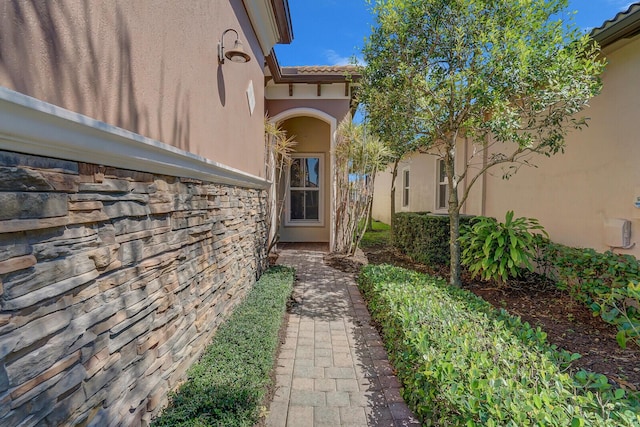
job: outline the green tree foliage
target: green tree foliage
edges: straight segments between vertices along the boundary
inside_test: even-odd
[[[460,285],[459,212],[477,179],[495,165],[508,164],[506,178],[535,154],[550,156],[564,150],[564,138],[570,129],[581,129],[587,121],[578,115],[601,87],[599,76],[605,64],[598,57],[598,47],[573,26],[570,19],[564,19],[567,0],[372,0],[377,23],[364,51],[368,69],[363,84],[365,94],[377,90],[386,94],[389,116],[401,121],[400,129],[410,130],[410,141],[415,141],[426,151],[444,160],[449,192],[448,207],[450,218],[451,284]],[[464,139],[473,144],[466,159],[457,155],[457,147]],[[463,192],[459,195],[458,184],[467,181]],[[398,105],[402,107],[403,114],[397,112]]]
[[[390,152],[388,160],[391,165],[390,223],[392,236],[395,231],[394,215],[395,211],[396,178],[397,178],[399,162],[408,154],[416,150],[418,146],[418,135],[412,125],[412,119],[416,105],[412,98],[405,96],[410,87],[405,75],[397,71],[397,62],[384,62],[385,58],[375,56],[374,52],[368,51],[374,46],[371,42],[365,49],[367,55],[376,60],[381,60],[374,66],[365,67],[362,72],[361,87],[359,94],[359,100],[366,108],[366,120],[368,128],[386,144]]]

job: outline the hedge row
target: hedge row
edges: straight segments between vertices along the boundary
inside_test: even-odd
[[[450,260],[449,237],[449,215],[437,215],[426,212],[422,213],[404,212],[395,214],[393,242],[394,246],[414,260],[437,268],[448,265]],[[460,222],[461,226],[470,222],[473,216],[460,216]]]
[[[267,271],[254,286],[245,299],[234,311],[230,318],[222,324],[199,362],[188,371],[188,379],[170,399],[170,406],[153,422],[153,426],[253,426],[258,420],[268,386],[271,382],[270,373],[274,365],[278,341],[278,333],[282,323],[287,301],[291,293],[295,274],[291,268],[275,267]]]
[[[625,390],[611,390],[604,376],[581,371],[575,378],[565,372],[569,362],[579,356],[557,351],[545,343],[546,334],[538,328],[534,329],[502,310],[496,311],[485,301],[464,290],[450,287],[442,280],[396,267],[370,265],[363,268],[359,282],[373,316],[381,325],[390,357],[405,387],[404,397],[426,425],[479,426],[640,426],[639,404],[636,396],[625,396]]]
[[[616,325],[619,331],[617,337],[618,343],[624,348],[629,340],[640,346],[640,263],[634,256],[616,254],[610,251],[600,253],[592,249],[580,249],[552,243],[543,238],[539,243],[539,258],[537,262],[543,273],[553,279],[561,289],[567,290],[573,297],[589,306],[593,312],[609,323]]]

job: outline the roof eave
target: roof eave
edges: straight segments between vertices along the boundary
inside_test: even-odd
[[[323,73],[313,74],[287,74],[282,72],[282,69],[278,62],[274,50],[266,57],[267,65],[271,73],[271,77],[276,84],[297,84],[320,84],[343,83],[356,83],[360,80],[362,76],[360,72],[347,73],[343,74],[327,74]]]
[[[608,46],[622,39],[628,39],[640,34],[640,3],[635,3],[628,8],[625,12],[618,13],[613,19],[607,21],[601,26],[591,31],[591,37],[603,48]]]
[[[293,34],[293,30],[289,7],[288,0],[271,0],[272,5],[274,12],[279,33],[280,36],[279,43],[284,44],[290,44],[294,38]]]
[[[242,0],[246,11],[261,48],[264,55],[267,56],[275,44],[280,43],[289,43],[293,40],[293,35],[289,11],[288,0]]]

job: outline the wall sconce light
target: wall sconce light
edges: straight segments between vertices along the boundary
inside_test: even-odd
[[[243,46],[239,39],[237,31],[233,29],[228,29],[224,31],[220,40],[218,43],[218,59],[220,64],[224,64],[226,58],[233,62],[240,63],[245,63],[250,61],[251,57],[244,51]],[[224,36],[229,32],[234,32],[236,35],[233,48],[225,51],[224,42]]]

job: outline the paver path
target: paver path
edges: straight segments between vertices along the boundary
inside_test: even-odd
[[[298,280],[294,288],[294,306],[290,313],[286,336],[277,361],[275,397],[270,405],[267,426],[280,427],[319,426],[420,426],[417,420],[402,399],[398,382],[388,361],[386,353],[376,329],[370,325],[370,317],[353,275],[336,270],[323,263],[324,252],[291,248],[280,251],[278,263],[296,268]]]

